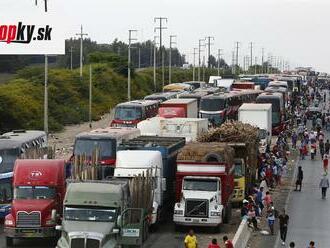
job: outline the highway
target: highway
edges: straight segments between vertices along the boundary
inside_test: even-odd
[[[325,248],[329,247],[330,241],[329,228],[330,230],[330,217],[329,213],[330,205],[330,198],[323,200],[321,198],[321,191],[318,186],[320,181],[323,169],[322,168],[322,162],[319,155],[317,160],[311,161],[309,156],[306,160],[301,160],[299,164],[303,168],[304,176],[302,192],[298,192],[292,191],[289,197],[288,214],[290,218],[287,243],[293,241],[296,243],[296,247],[307,247],[307,246],[311,240],[315,241],[318,248]],[[279,241],[275,247],[275,248],[282,247]]]

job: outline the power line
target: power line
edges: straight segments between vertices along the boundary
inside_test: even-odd
[[[163,26],[163,21],[168,22],[168,18],[164,17],[155,17],[154,20],[155,24],[158,20],[159,22],[159,27],[157,27],[153,30],[159,30],[160,44],[160,53],[162,69],[162,87],[164,87],[165,77],[164,60],[164,56],[162,44],[162,35],[163,29],[167,29],[168,28]]]

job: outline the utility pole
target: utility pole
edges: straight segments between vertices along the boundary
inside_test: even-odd
[[[220,65],[222,53],[222,49],[218,49],[218,76],[220,76]]]
[[[203,62],[202,66],[203,70],[202,81],[205,82],[205,66],[206,68],[205,63],[205,55],[203,55]]]
[[[266,49],[262,48],[262,73],[264,73],[264,50]]]
[[[154,92],[158,91],[157,90],[156,79],[156,61],[157,47],[157,43],[156,39],[160,37],[158,36],[154,36],[154,42],[153,40],[154,50],[154,56],[153,67],[153,71],[154,87]]]
[[[162,35],[163,29],[167,29],[168,28],[163,26],[163,21],[168,22],[168,18],[164,17],[155,17],[154,20],[155,24],[158,20],[159,22],[159,27],[156,27],[155,30],[159,29],[160,47],[160,53],[162,69],[162,88],[164,87],[165,79],[165,74],[164,61],[164,57],[162,40],[163,36]]]
[[[89,35],[85,33],[83,33],[83,27],[81,24],[81,32],[76,34],[78,36],[80,36],[80,78],[82,78],[83,62],[83,37]]]
[[[255,71],[255,74],[257,74],[257,59],[259,58],[255,57],[254,67]]]
[[[252,68],[253,64],[253,42],[250,42],[250,65]]]
[[[74,69],[73,68],[73,49],[74,48],[70,47],[70,70]]]
[[[170,43],[169,58],[169,84],[173,83],[171,81],[171,73],[172,73],[171,71],[172,67],[171,69],[172,65],[172,45],[176,44],[176,42],[172,41],[172,38],[176,38],[178,36],[174,35],[170,35]]]
[[[196,50],[199,48],[193,48],[194,52],[193,53],[193,81],[195,81],[195,58],[197,54]]]
[[[207,40],[206,46],[207,44],[208,48],[208,68],[210,68],[210,54],[211,56],[210,49],[211,45],[213,45],[213,43],[211,43],[211,38],[214,42],[214,37],[210,36],[208,36],[204,39]]]
[[[202,51],[204,50],[200,49],[206,45],[201,43],[204,42],[204,39],[199,39],[198,55],[198,81],[202,81],[200,79],[200,74],[201,58],[201,52],[204,52]]]
[[[236,50],[236,62],[235,69],[235,73],[237,73],[240,71],[236,72],[236,68],[238,71],[239,63],[239,48],[240,42],[236,42],[236,48],[235,46]]]
[[[232,51],[232,72],[234,75],[235,71],[235,51]]]
[[[141,49],[139,46],[138,53],[138,67],[140,70],[141,66]]]
[[[129,30],[129,36],[128,53],[128,87],[127,85],[128,93],[127,91],[128,95],[128,101],[132,100],[131,99],[131,49],[130,51],[131,47],[131,42],[138,39],[134,38],[132,38],[132,34],[133,32],[137,32],[137,30]]]
[[[92,128],[92,66],[90,63],[89,68],[89,127]]]
[[[48,138],[48,131],[49,133],[48,126],[48,55],[45,55],[45,70],[44,87],[44,130]]]

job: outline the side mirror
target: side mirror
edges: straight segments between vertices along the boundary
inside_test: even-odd
[[[120,215],[118,215],[117,220],[117,226],[122,227],[122,222],[121,224],[122,219],[122,216]]]
[[[62,231],[62,226],[60,225],[56,225],[55,229],[58,231]]]
[[[53,209],[51,213],[51,218],[55,223],[56,219],[56,215],[57,217],[56,213],[56,209]]]
[[[165,191],[166,191],[167,187],[166,182],[166,178],[162,178],[162,190]]]

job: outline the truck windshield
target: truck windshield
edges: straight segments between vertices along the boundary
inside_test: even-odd
[[[86,208],[78,207],[65,207],[64,210],[64,216],[65,220],[82,221],[106,222],[112,222],[115,220],[116,216],[116,209],[114,208],[102,208],[96,207],[98,208],[91,207],[87,207],[86,205]]]
[[[74,150],[74,154],[77,155],[81,155],[85,154],[87,156],[91,157],[93,153],[97,148],[99,151],[100,157],[103,159],[110,158],[114,156],[114,148],[115,144],[114,143],[115,141],[110,139],[106,140],[96,139],[77,139],[75,145]]]
[[[244,174],[242,163],[240,162],[235,162],[235,167],[234,174],[235,178],[238,178],[243,177],[245,173]]]
[[[54,199],[56,194],[56,190],[53,188],[52,188],[45,186],[19,186],[14,189],[14,199]]]
[[[142,111],[141,107],[117,107],[115,113],[115,119],[118,120],[123,120],[130,121],[135,120],[142,119]]]
[[[16,159],[19,157],[20,153],[19,149],[2,149],[4,150],[0,150],[0,173],[5,173],[14,171],[13,170],[14,164]]]
[[[205,180],[201,179],[185,179],[184,182],[183,189],[185,190],[204,191],[217,191],[217,189],[218,181],[214,180],[210,180],[206,179]]]
[[[225,99],[221,98],[214,98],[216,99],[209,98],[211,99],[206,98],[201,100],[200,109],[204,111],[220,111],[224,109],[225,107]]]

